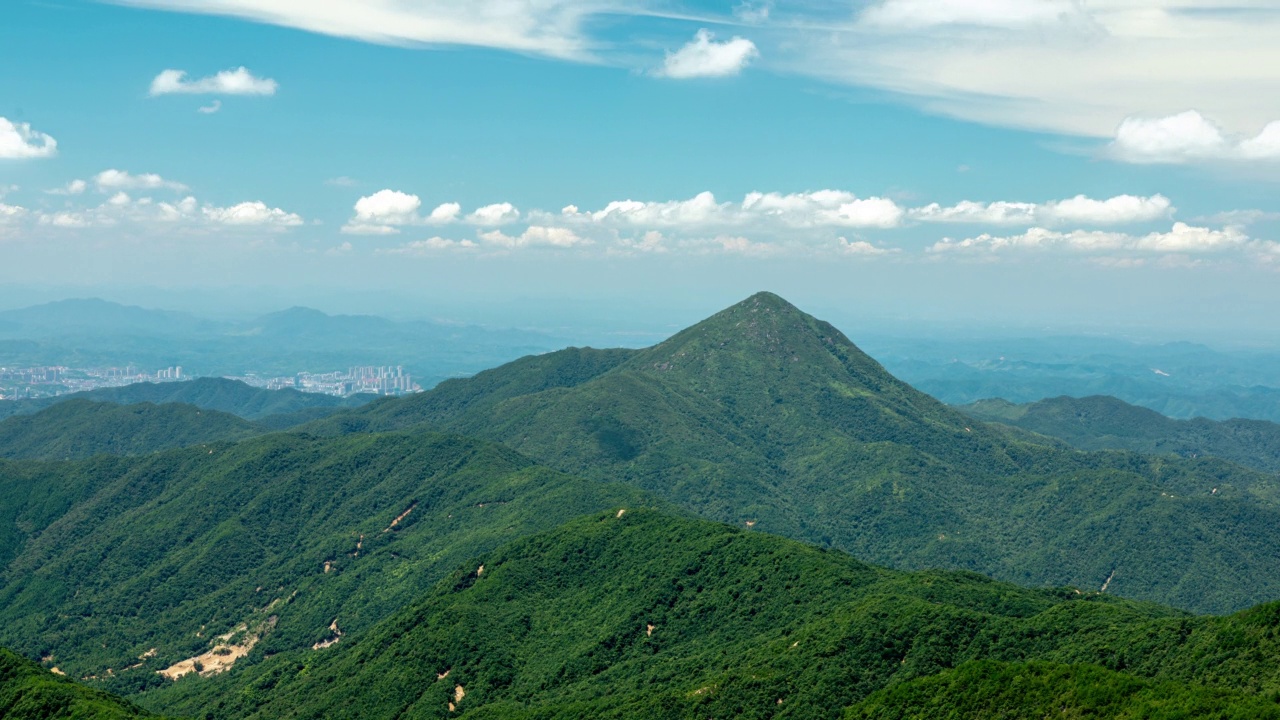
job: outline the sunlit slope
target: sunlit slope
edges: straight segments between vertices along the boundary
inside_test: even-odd
[[[0,648],[0,716],[8,720],[127,720],[157,717],[123,700],[101,691],[85,687],[58,675],[5,649]]]
[[[292,655],[292,661],[237,669],[209,696],[197,682],[176,685],[145,700],[172,713],[205,706],[225,718],[836,718],[879,690],[960,667],[975,683],[973,699],[988,702],[1002,673],[1060,673],[1084,701],[1095,690],[1142,702],[1142,692],[1174,681],[1182,690],[1169,701],[1215,713],[1236,708],[1266,711],[1217,717],[1279,717],[1271,694],[1280,688],[1280,607],[1273,605],[1228,618],[1196,618],[1175,611],[1070,589],[1030,590],[965,573],[888,571],[859,563],[846,555],[731,526],[640,509],[591,516],[475,557],[409,607],[345,645]],[[962,664],[978,660],[1018,663],[1039,659],[1055,665],[999,667],[990,676]],[[869,707],[911,710],[914,696],[881,696]],[[968,695],[952,673],[931,685],[960,699]],[[1046,705],[1041,692],[1003,707],[1038,712]],[[1040,717],[1018,711],[1003,717]]]
[[[262,432],[257,426],[234,415],[179,403],[157,405],[146,403],[124,406],[75,398],[32,414],[15,416],[0,421],[0,457],[24,459],[80,459],[99,454],[134,455],[212,442],[243,439]]]
[[[416,598],[461,560],[507,541],[602,508],[646,502],[638,489],[573,478],[537,465],[509,449],[486,442],[444,435],[367,435],[325,440],[291,435],[270,435],[234,444],[212,445],[129,459],[103,457],[76,463],[0,463],[0,488],[12,527],[0,583],[0,642],[33,658],[52,654],[71,677],[95,677],[120,693],[168,682],[155,671],[204,654],[276,653],[359,632]],[[208,669],[216,665],[207,657],[199,662]]]
[[[708,517],[850,551],[861,558],[904,568],[941,567],[967,569],[1026,584],[1073,584],[1202,611],[1224,612],[1280,596],[1280,513],[1275,506],[1276,478],[1217,461],[1193,461],[1119,453],[1084,454],[982,424],[897,380],[838,331],[769,293],[760,293],[651,348],[626,355],[611,369],[602,362],[581,373],[576,350],[528,359],[417,397],[373,404],[321,429],[332,431],[406,426],[416,422],[494,439],[565,472],[631,483]],[[574,379],[537,387],[535,370]]]

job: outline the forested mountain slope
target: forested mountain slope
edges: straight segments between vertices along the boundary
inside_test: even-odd
[[[0,717],[9,720],[127,720],[157,717],[117,697],[75,683],[5,649],[0,648]]]
[[[1089,708],[1152,708],[1183,713],[1142,717],[1280,717],[1274,691],[1280,690],[1280,605],[1268,605],[1228,618],[1199,618],[1090,591],[1025,589],[965,573],[891,571],[775,536],[644,509],[619,507],[485,553],[458,569],[407,608],[348,643],[239,667],[225,676],[180,682],[146,696],[147,705],[173,712],[206,709],[218,718],[840,718],[848,708],[853,717],[1039,717],[1049,701],[1055,717],[1082,717]],[[932,678],[924,688],[956,699],[958,709],[1000,705],[1006,713],[912,714],[922,707],[917,678]],[[1026,696],[1007,696],[1019,676],[1032,677]],[[987,670],[964,664],[976,661],[1003,663]]]
[[[317,432],[353,432],[421,424],[497,440],[554,467],[589,478],[625,481],[711,518],[848,550],[857,557],[902,568],[942,567],[972,570],[1028,585],[1080,585],[1200,611],[1233,611],[1280,595],[1280,515],[1275,478],[1224,462],[1105,453],[1085,454],[978,423],[894,378],[837,330],[769,293],[760,293],[647,350],[617,353],[604,362],[601,352],[574,350],[528,359],[414,397],[384,401],[307,426]],[[563,381],[539,381],[540,374],[567,378]]]
[[[181,403],[121,405],[73,398],[33,414],[14,416],[0,421],[0,457],[19,459],[82,459],[98,454],[135,455],[205,443],[243,439],[262,432],[259,427],[234,415]]]
[[[1217,421],[1207,419],[1175,420],[1148,409],[1131,405],[1113,397],[1097,396],[1078,398],[1064,396],[1021,405],[1016,405],[1000,399],[985,400],[957,408],[978,420],[1002,423],[1063,440],[1075,447],[1086,450],[1128,450],[1151,454],[1177,455],[1183,457],[1216,456],[1263,472],[1280,473],[1280,424],[1259,420],[1240,419]]]
[[[52,656],[72,678],[98,678],[112,691],[129,692],[168,681],[156,672],[190,659],[208,672],[250,651],[271,653],[312,646],[361,631],[411,602],[464,559],[508,541],[603,508],[648,503],[640,490],[570,477],[540,466],[508,449],[486,442],[444,435],[367,435],[328,439],[280,434],[131,458],[100,456],[80,462],[0,462],[0,643],[33,658]]]

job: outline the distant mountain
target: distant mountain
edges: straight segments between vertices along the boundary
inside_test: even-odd
[[[34,414],[11,417],[0,422],[0,457],[15,459],[80,459],[99,454],[132,455],[215,442],[243,439],[262,432],[260,428],[234,415],[180,403],[119,405],[74,399],[51,406]]]
[[[78,720],[128,720],[157,717],[124,700],[101,691],[86,687],[50,671],[5,649],[0,648],[0,716],[8,720],[48,720],[64,718]]]
[[[1106,394],[1177,419],[1203,417],[1214,419],[1252,418],[1280,422],[1280,352],[1271,351],[1217,350],[1191,343],[1140,344],[1115,338],[1081,337],[996,338],[965,340],[954,338],[889,338],[872,336],[864,344],[892,373],[949,404],[962,405],[997,396],[1020,404],[1065,395],[1080,397]]]
[[[215,321],[184,314],[126,306],[95,299],[65,301],[0,313],[0,366],[55,365],[86,367],[135,365],[150,370],[181,364],[190,374],[211,376],[253,373],[289,376],[301,371],[330,372],[357,366],[403,365],[426,388],[446,378],[466,375],[528,354],[543,352],[562,346],[562,342],[541,333],[510,329],[493,329],[443,322],[416,321],[400,322],[366,315],[330,315],[314,309],[297,307],[245,321]]]
[[[52,654],[70,678],[89,678],[113,692],[132,693],[171,682],[156,671],[230,664],[246,651],[277,653],[360,633],[420,596],[463,561],[510,540],[550,528],[588,512],[658,503],[634,488],[582,480],[546,469],[506,448],[478,440],[433,434],[358,436],[329,439],[277,434],[129,458],[102,456],[75,462],[0,461],[0,643],[33,658]]]
[[[91,337],[125,335],[188,335],[219,330],[219,323],[198,318],[188,314],[123,305],[94,298],[65,300],[24,308],[0,312],[0,337],[45,338],[73,335]]]
[[[113,388],[107,388],[47,398],[0,401],[0,418],[33,413],[72,400],[114,403],[118,405],[182,403],[235,415],[248,420],[272,422],[275,427],[282,427],[279,417],[307,411],[356,407],[370,400],[371,396],[364,395],[343,398],[315,393],[304,393],[293,389],[269,390],[252,387],[240,381],[221,378],[199,378],[191,381],[156,383],[139,383]],[[300,417],[299,420],[311,420],[315,417]]]
[[[154,708],[190,714],[207,707],[215,718],[414,717],[605,719],[654,718],[1024,718],[1053,717],[1280,718],[1280,708],[1269,695],[1280,686],[1280,605],[1271,604],[1230,618],[1199,618],[1154,606],[1071,589],[1029,590],[964,573],[888,571],[770,535],[639,508],[619,508],[489,551],[461,566],[394,616],[332,647],[276,655],[205,683],[178,683],[148,693],[144,701]],[[1151,712],[1129,716],[1119,710]]]
[[[557,469],[595,479],[627,482],[709,518],[843,549],[865,559],[902,568],[942,567],[966,569],[1025,584],[1093,587],[1200,611],[1230,611],[1280,595],[1280,505],[1276,478],[1215,460],[1188,461],[1115,454],[1084,454],[981,424],[894,378],[832,326],[805,314],[773,294],[760,293],[644,351],[573,350],[527,359],[411,397],[380,401],[305,427],[314,432],[356,432],[407,427],[417,424],[498,440]]]
[[[1216,421],[1200,418],[1189,420],[1174,420],[1148,409],[1134,406],[1112,397],[1098,396],[1075,398],[1065,396],[1017,406],[1001,399],[986,400],[958,408],[978,420],[1003,423],[1061,440],[1083,450],[1130,450],[1141,453],[1175,455],[1187,458],[1215,456],[1267,473],[1280,473],[1280,424],[1255,420]]]

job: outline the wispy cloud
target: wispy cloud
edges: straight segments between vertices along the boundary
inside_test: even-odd
[[[201,106],[197,108],[197,112],[201,114],[214,114],[220,111],[222,105],[221,100],[215,99],[212,103],[206,106]]]

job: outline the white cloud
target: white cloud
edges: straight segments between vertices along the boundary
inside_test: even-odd
[[[389,189],[383,189],[369,196],[362,197],[354,204],[355,217],[342,228],[343,233],[382,235],[399,233],[399,226],[416,224],[421,220],[418,213],[422,205],[421,200],[418,196]]]
[[[1272,0],[888,0],[876,3],[852,21],[813,4],[786,27],[759,38],[773,66],[850,85],[873,87],[901,95],[927,110],[982,123],[1107,139],[1126,117],[1169,117],[1191,106],[1216,119],[1231,135],[1253,134],[1280,115],[1280,5]]]
[[[249,201],[226,207],[221,207],[208,204],[201,205],[195,198],[189,196],[175,202],[159,202],[149,197],[134,198],[124,191],[118,191],[99,206],[81,209],[38,214],[38,224],[52,227],[71,229],[94,227],[107,227],[125,224],[146,228],[163,228],[180,225],[196,228],[224,228],[230,226],[285,229],[302,225],[304,221],[299,215],[271,207],[260,201]]]
[[[739,74],[750,62],[759,56],[759,51],[751,40],[736,36],[725,42],[715,42],[713,34],[704,28],[696,33],[694,39],[674,53],[668,53],[659,75],[675,79],[730,76]]]
[[[881,197],[861,198],[847,191],[822,190],[813,192],[787,194],[754,192],[747,195],[740,204],[719,202],[711,192],[703,192],[688,200],[653,202],[629,200],[613,201],[597,212],[584,212],[575,206],[565,207],[560,216],[570,222],[586,222],[616,226],[674,227],[701,230],[750,226],[770,226],[784,228],[807,229],[826,227],[849,228],[889,228],[899,226],[906,212],[893,201]]]
[[[747,24],[760,24],[766,22],[769,18],[774,6],[773,0],[744,0],[733,8],[734,17]]]
[[[0,224],[8,223],[26,215],[28,211],[25,207],[0,203]]]
[[[250,201],[223,208],[210,206],[202,208],[202,215],[212,222],[225,225],[248,226],[268,226],[291,227],[304,224],[299,215],[276,208],[272,208],[260,201]]]
[[[516,222],[520,217],[519,211],[510,203],[503,202],[480,207],[468,216],[468,221],[476,225],[485,226],[500,226]],[[452,210],[456,205],[452,205],[444,206]]]
[[[423,240],[413,241],[395,248],[383,249],[375,251],[379,254],[385,254],[419,256],[433,254],[443,251],[476,249],[480,246],[472,240],[454,240],[436,236]]]
[[[933,253],[981,252],[993,253],[1006,250],[1029,249],[1047,250],[1060,249],[1085,252],[1102,253],[1117,252],[1203,254],[1235,249],[1257,249],[1265,245],[1252,240],[1237,227],[1228,227],[1218,230],[1175,222],[1169,232],[1155,232],[1144,235],[1092,230],[1080,230],[1065,232],[1036,227],[1018,235],[1000,236],[985,234],[961,240],[945,239],[928,248]]]
[[[197,108],[197,112],[201,114],[215,114],[221,109],[222,105],[221,100],[215,99],[212,103],[206,106],[201,106]]]
[[[426,221],[431,224],[447,224],[458,220],[462,211],[461,205],[457,203],[443,203],[432,210]]]
[[[71,181],[61,188],[56,188],[44,191],[48,194],[55,195],[62,195],[71,196],[83,194],[87,190],[87,185],[86,181],[80,179],[76,179]]]
[[[1012,28],[1053,23],[1082,13],[1081,5],[1071,0],[886,0],[864,10],[860,19],[866,24],[888,28],[908,28],[913,29],[952,25]]]
[[[294,0],[114,0],[123,4],[165,10],[231,16],[325,34],[391,45],[451,44],[490,47],[562,58],[586,59],[594,43],[582,35],[583,21],[596,14],[642,9],[643,5],[625,5],[613,0],[458,0],[329,0],[313,2]]]
[[[57,152],[57,141],[50,135],[33,130],[29,123],[15,123],[0,115],[0,159],[20,159],[53,157]]]
[[[966,201],[945,207],[935,203],[911,210],[908,216],[918,221],[948,223],[976,223],[993,225],[1074,224],[1111,225],[1154,221],[1170,216],[1174,210],[1170,199],[1158,194],[1151,196],[1122,195],[1099,201],[1080,194],[1068,199],[1040,204],[1035,203],[999,201],[990,203]]]
[[[278,84],[275,80],[256,77],[245,67],[222,71],[212,76],[190,81],[185,71],[167,68],[153,79],[150,89],[150,96],[173,94],[261,95],[266,96],[274,95],[278,88]]]
[[[517,236],[507,235],[499,230],[495,230],[479,233],[480,239],[485,243],[504,248],[515,248],[539,246],[566,248],[582,245],[593,244],[590,240],[582,237],[570,229],[561,227],[529,226],[524,232]]]
[[[846,254],[865,256],[877,256],[884,255],[897,251],[876,246],[864,240],[858,240],[850,241],[843,237],[838,237],[839,248]]]
[[[1198,112],[1193,110],[1161,118],[1127,118],[1121,123],[1109,148],[1112,155],[1120,159],[1137,163],[1183,163],[1200,160],[1280,160],[1280,121],[1268,123],[1258,135],[1238,141],[1230,140],[1221,128]]]
[[[157,189],[168,189],[178,191],[186,191],[188,187],[179,182],[168,180],[156,174],[149,173],[137,175],[115,169],[109,169],[101,172],[94,177],[94,183],[100,192],[106,192],[122,190]]]

